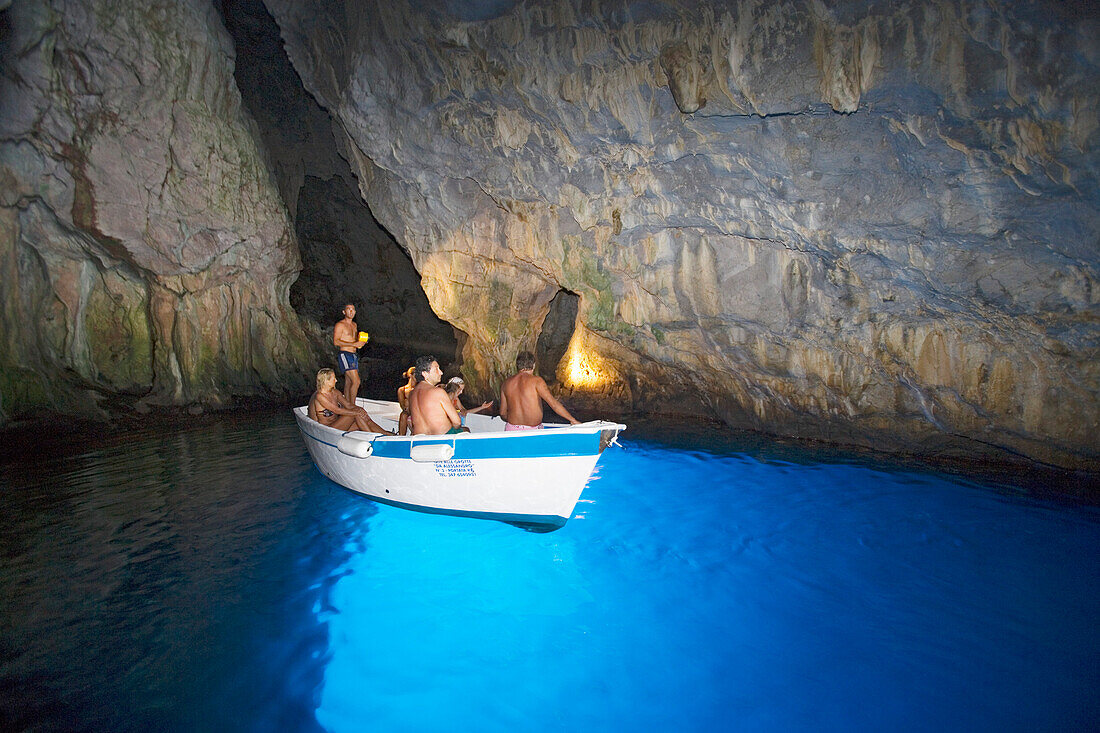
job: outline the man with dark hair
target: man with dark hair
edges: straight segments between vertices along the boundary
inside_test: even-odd
[[[351,304],[345,304],[343,311],[343,319],[336,323],[333,330],[333,344],[340,349],[338,356],[340,370],[344,375],[345,380],[343,393],[346,400],[350,405],[355,406],[357,394],[360,382],[357,350],[367,342],[361,339],[354,319],[356,314],[355,306]]]
[[[517,372],[528,370],[533,370],[535,366],[535,359],[532,353],[526,350],[518,352],[515,363]]]
[[[506,431],[537,429],[542,427],[543,402],[550,406],[552,410],[571,424],[579,423],[550,392],[544,380],[533,373],[535,362],[534,355],[527,351],[521,351],[516,358],[516,374],[506,380],[501,387],[500,402],[500,415],[506,422]]]
[[[433,355],[424,355],[419,357],[415,360],[413,369],[415,378],[417,383],[427,380],[433,364],[438,368],[438,362]],[[440,369],[440,373],[431,384],[438,384],[441,378],[442,372]]]
[[[417,359],[414,366],[417,383],[408,396],[413,434],[456,434],[461,432],[461,419],[446,391],[438,386],[443,372],[434,356],[422,356]]]

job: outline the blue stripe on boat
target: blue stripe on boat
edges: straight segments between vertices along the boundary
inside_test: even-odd
[[[567,434],[562,433],[518,438],[509,437],[469,439],[442,437],[393,441],[375,440],[373,453],[376,457],[409,459],[412,445],[454,444],[454,459],[527,458],[565,456],[595,455],[599,454],[600,434]]]
[[[523,438],[501,433],[499,437],[495,436],[472,439],[459,436],[428,436],[395,440],[375,439],[373,443],[373,457],[411,459],[410,451],[413,445],[454,444],[454,459],[528,458],[593,455],[599,454],[601,436],[600,432],[590,433],[562,433],[548,431],[539,435],[525,434]],[[302,431],[307,437],[335,448],[335,444]]]

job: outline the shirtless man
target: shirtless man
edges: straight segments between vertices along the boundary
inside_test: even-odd
[[[550,392],[544,380],[533,373],[535,362],[534,356],[529,351],[521,351],[516,359],[517,373],[503,383],[500,396],[500,415],[506,422],[506,431],[537,429],[541,428],[543,412],[542,401],[546,402],[554,412],[574,425],[579,423]]]
[[[317,372],[316,383],[317,389],[310,400],[307,413],[310,418],[324,425],[347,431],[356,430],[393,435],[374,422],[364,408],[356,406],[351,407],[335,389],[336,377],[334,371],[329,368],[322,368]]]
[[[422,356],[417,359],[415,367],[416,385],[409,394],[409,403],[413,435],[434,434],[456,434],[461,432],[461,419],[446,391],[438,386],[442,373],[438,363],[433,356]]]
[[[403,373],[408,382],[397,389],[398,402],[401,409],[401,413],[399,419],[398,435],[405,435],[409,422],[409,395],[416,385],[417,381],[415,374],[415,367],[410,367]]]
[[[343,373],[345,378],[343,394],[349,404],[355,405],[360,382],[358,367],[358,359],[357,350],[363,346],[365,342],[359,341],[357,324],[354,320],[356,313],[355,305],[347,304],[343,310],[344,318],[335,324],[333,331],[333,344],[340,349],[338,356],[340,369]]]

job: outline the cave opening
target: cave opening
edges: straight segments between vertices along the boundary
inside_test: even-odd
[[[286,206],[297,235],[302,270],[290,290],[290,304],[306,325],[320,351],[331,351],[331,329],[346,302],[356,305],[358,326],[372,335],[368,346],[360,352],[363,386],[359,395],[391,399],[405,369],[419,354],[434,353],[443,364],[454,358],[458,344],[454,329],[435,315],[420,284],[420,276],[407,252],[377,220],[363,199],[355,175],[336,143],[333,118],[307,91],[285,52],[278,25],[260,0],[218,0],[214,3],[236,47],[235,78],[245,107],[256,122],[274,181]]]
[[[551,302],[536,344],[536,365],[538,373],[549,383],[556,382],[556,374],[558,366],[566,354],[575,329],[579,303],[579,296],[571,291],[561,288]]]
[[[299,195],[295,225],[298,235],[303,268],[290,293],[291,303],[298,313],[326,327],[340,319],[343,305],[348,302],[356,305],[358,325],[371,334],[370,347],[363,357],[410,364],[417,354],[437,353],[444,364],[455,352],[456,340],[453,328],[434,314],[420,285],[419,276],[409,256],[386,230],[377,223],[360,197],[354,181],[338,175],[326,180],[306,175]]]

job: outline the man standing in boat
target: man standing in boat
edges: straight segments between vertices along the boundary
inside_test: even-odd
[[[500,402],[500,415],[506,422],[506,431],[538,429],[542,426],[543,402],[550,406],[553,411],[573,425],[579,423],[558,400],[550,392],[543,378],[534,375],[535,358],[529,351],[521,351],[516,358],[516,374],[506,380],[501,387]]]
[[[430,434],[456,434],[461,432],[461,419],[448,394],[438,384],[442,376],[442,371],[436,359],[432,356],[422,356],[417,359],[414,369],[417,383],[408,396],[413,431],[413,435]]]
[[[365,344],[366,340],[361,340],[355,320],[356,311],[355,306],[351,304],[345,304],[343,311],[343,319],[336,323],[333,330],[333,343],[340,350],[338,354],[339,367],[344,376],[344,386],[343,393],[348,404],[355,406],[360,382],[357,350]]]

